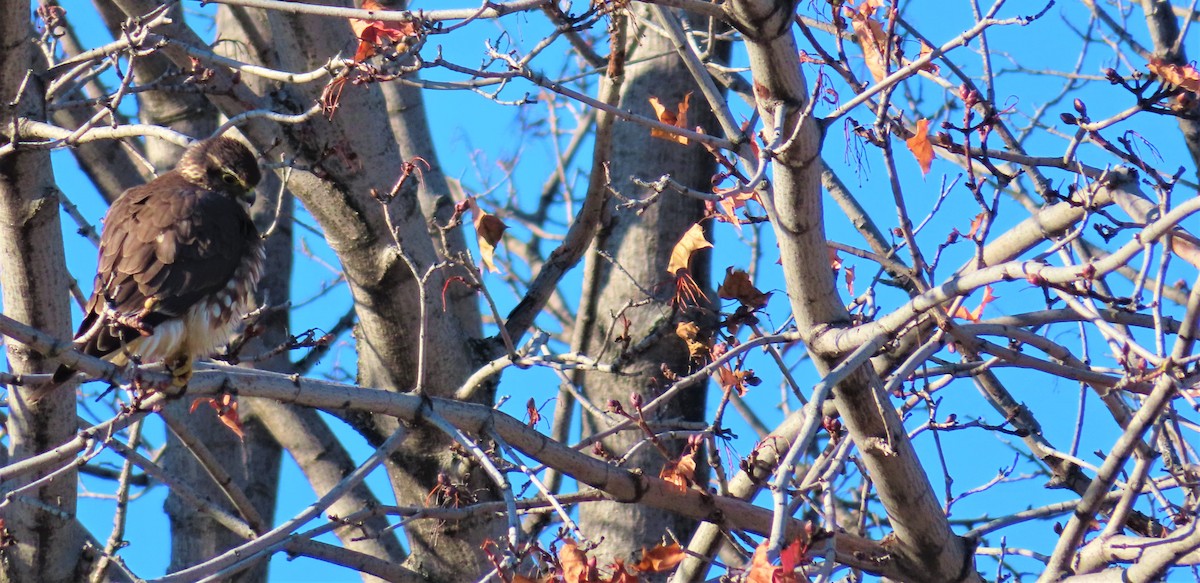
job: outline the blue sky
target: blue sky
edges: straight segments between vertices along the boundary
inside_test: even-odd
[[[472,92],[427,92],[426,101],[442,165],[448,175],[460,179],[470,193],[487,189],[487,179],[503,175],[498,162],[519,152],[520,162],[510,184],[499,187],[500,201],[511,187],[524,208],[532,208],[553,156],[544,143],[520,140],[519,114],[540,115],[536,106],[504,107]],[[1085,15],[1064,5],[1030,26],[997,28],[989,35],[996,69],[1011,68],[1015,62],[1035,70],[1070,69],[1078,57],[1078,42],[1064,23],[1083,26]],[[986,482],[1025,448],[1014,438],[1012,443],[980,429],[944,433],[946,464],[953,469],[955,495]],[[997,371],[1018,399],[1028,404],[1043,421],[1049,440],[1065,449],[1070,443],[1079,387],[1073,383],[1011,369]],[[165,490],[157,486],[135,501],[128,537],[131,544],[120,555],[142,577],[164,572],[167,560],[166,520],[160,509]],[[868,147],[860,165],[847,156],[840,123],[830,128],[825,149],[826,159],[869,209],[892,207],[880,153]],[[1041,489],[1043,478],[1003,485],[955,505],[951,519],[993,515],[1071,498],[1066,492]],[[961,170],[938,159],[927,177],[921,177],[915,161],[902,150],[896,156],[913,218],[919,220],[934,206],[943,181],[952,181]],[[905,17],[939,43],[953,38],[970,23],[969,3],[911,3]],[[1053,96],[1064,81],[1058,77],[1004,72],[997,78],[998,102],[1027,112]],[[930,247],[944,239],[952,227],[965,233],[978,208],[958,180],[930,227],[917,238]],[[522,419],[525,400],[533,396],[540,404],[553,394],[557,381],[545,371],[507,372],[499,394],[511,396],[504,410]],[[105,209],[66,151],[57,151],[52,157],[59,186],[96,226]],[[426,52],[440,44],[450,60],[473,65],[482,57],[484,38],[497,39],[500,29],[495,22],[477,22],[451,37],[432,38]],[[1166,169],[1189,163],[1172,121],[1139,116],[1129,126],[1156,146]],[[356,581],[357,575],[318,561],[276,556],[272,564],[273,581]],[[992,424],[1003,422],[966,379],[942,392],[941,414],[952,412],[964,421],[979,417]],[[770,234],[765,231],[766,244],[757,287],[775,293],[767,310],[767,321],[778,327],[789,312]],[[293,328],[330,327],[351,304],[344,287],[293,313]],[[779,374],[759,355],[750,364],[765,381],[748,396],[769,426],[783,419],[784,411],[765,405],[778,400]],[[277,519],[284,520],[312,501],[312,493],[293,462],[285,458]],[[1018,282],[996,289],[1002,299],[989,306],[986,317],[1032,310],[1042,305],[1042,290]],[[1080,455],[1094,462],[1088,453],[1112,443],[1115,427],[1091,395]],[[730,266],[746,268],[746,250],[730,227],[718,224],[715,231],[714,279]],[[1130,106],[1131,97],[1101,81],[1084,93],[1092,117],[1098,119]],[[68,266],[87,294],[95,265],[94,248],[82,238],[68,238]],[[540,39],[545,29],[541,15],[505,18],[506,41],[523,50]],[[320,262],[299,258],[294,276],[295,297],[306,298],[334,277]],[[80,517],[98,537],[105,538],[111,526],[112,500],[81,499]],[[1041,547],[1056,538],[1049,522],[1032,522],[1006,530],[1009,542]],[[829,239],[861,247],[863,242],[832,203],[827,205]],[[930,432],[914,440],[938,494],[943,492],[940,465]],[[354,354],[345,336],[315,373],[329,374],[335,366],[353,371]],[[753,432],[732,412],[725,417],[738,437],[728,445],[745,456],[756,442]],[[1027,143],[1031,155],[1060,155],[1065,141],[1041,134]],[[1119,66],[1110,51],[1095,49],[1086,59],[1082,72],[1097,75],[1103,67]],[[961,244],[946,251],[939,274],[944,276],[971,256],[972,247]],[[336,258],[316,235],[297,229],[296,233],[320,260],[336,266]],[[1004,197],[995,233],[1027,216],[1012,200]],[[493,276],[488,281],[503,313],[518,300]],[[956,60],[973,75],[981,71],[975,45],[956,53]],[[929,116],[943,99],[940,90],[924,83],[922,113]],[[358,460],[370,454],[353,432],[331,419],[331,424],[354,448]],[[867,262],[844,258],[858,273],[857,293],[861,293],[874,271]],[[1042,3],[1013,1],[1002,12],[1003,16],[1034,13]],[[1078,328],[1060,325],[1051,335],[1066,345],[1077,344]],[[805,389],[819,378],[809,365],[801,361],[794,371]],[[902,301],[900,294],[880,286],[877,302],[885,307]],[[392,497],[381,472],[369,480],[386,504]],[[896,225],[894,211],[873,212],[885,231]],[[87,2],[64,2],[69,18],[87,13]],[[104,41],[94,28],[80,26],[88,46]],[[188,2],[197,30],[204,34],[203,10]],[[84,480],[88,491],[112,492],[112,483]],[[1084,158],[1102,166],[1112,160],[1085,149]],[[1069,99],[1053,107],[1049,122],[1056,122],[1058,111],[1071,111]],[[531,88],[517,83],[506,96],[512,100]],[[1049,173],[1056,186],[1065,189],[1069,175]],[[149,432],[156,444],[162,442],[162,427],[154,423]],[[873,120],[864,109],[851,116],[867,125]],[[1035,466],[1022,461],[1013,475],[1032,472]],[[1105,358],[1103,344],[1092,341],[1095,359]],[[578,291],[578,275],[570,275],[565,289]],[[564,47],[547,51],[546,63],[566,51]],[[745,117],[750,110],[734,100],[735,113]],[[1176,268],[1175,273],[1191,282],[1193,271]],[[1143,38],[1141,20],[1133,18],[1133,31]],[[799,362],[800,350],[788,351],[789,362]],[[710,389],[710,403],[715,407],[720,390]],[[1013,562],[1033,570],[1037,565],[1017,558]],[[995,566],[983,558],[978,566],[986,572]],[[1015,114],[1008,119],[1019,126],[1025,122]],[[74,225],[64,221],[64,232],[74,231]],[[955,360],[957,355],[942,353],[940,357]],[[966,303],[974,308],[978,294]],[[735,48],[735,61],[745,57]]]

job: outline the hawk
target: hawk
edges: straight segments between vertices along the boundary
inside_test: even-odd
[[[106,213],[93,291],[74,341],[75,349],[122,366],[132,359],[141,363],[163,362],[174,378],[175,386],[185,386],[190,378],[193,358],[206,358],[227,343],[248,310],[263,269],[264,249],[249,212],[261,174],[255,156],[240,142],[222,136],[193,144],[183,155],[175,169],[121,194]],[[69,379],[75,371],[60,365],[46,391]]]

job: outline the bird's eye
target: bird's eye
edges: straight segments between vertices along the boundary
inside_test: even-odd
[[[236,185],[238,182],[238,178],[234,174],[228,173],[224,173],[222,176],[222,180],[225,184],[230,185]]]

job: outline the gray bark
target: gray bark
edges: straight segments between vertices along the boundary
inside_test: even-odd
[[[68,286],[58,208],[59,196],[50,167],[49,153],[45,150],[19,149],[0,158],[0,293],[4,315],[65,339],[71,335],[70,307],[64,291]],[[18,495],[0,511],[0,517],[15,544],[0,548],[0,580],[19,582],[66,582],[80,579],[83,530],[75,527],[76,473],[72,468]],[[29,2],[6,0],[0,3],[0,14],[9,15],[0,20],[0,116],[6,119],[22,116],[40,120],[46,119],[44,88],[38,73],[45,68],[33,39]],[[8,392],[9,462],[17,462],[53,448],[70,439],[76,430],[74,383],[66,385],[33,406],[25,401],[23,388]],[[18,341],[6,341],[6,354],[11,372],[18,375],[51,372],[56,365],[53,359],[31,350]],[[57,465],[0,485],[5,494],[48,475]],[[0,129],[0,136],[11,127],[7,125]],[[2,136],[6,144],[12,136]]]
[[[630,209],[621,209],[622,200],[612,199],[585,266],[586,289],[595,290],[594,295],[582,299],[579,318],[584,354],[621,363],[621,375],[593,372],[581,375],[584,392],[601,409],[610,400],[620,401],[631,414],[630,395],[637,392],[649,401],[670,383],[663,371],[685,376],[697,363],[691,362],[686,345],[674,334],[677,322],[696,321],[709,331],[716,321],[709,298],[701,297],[702,305],[679,309],[672,305],[676,282],[667,269],[672,250],[684,233],[704,216],[704,202],[668,191],[639,215]],[[714,128],[713,117],[670,41],[637,23],[654,19],[646,6],[636,6],[628,22],[625,78],[621,88],[619,108],[654,116],[648,98],[655,97],[672,109],[692,91],[688,125]],[[681,184],[700,191],[709,191],[716,163],[700,144],[683,145],[651,137],[647,128],[618,120],[614,127],[610,169],[613,189],[626,198],[641,198],[649,194],[632,180],[654,181],[666,173]],[[584,532],[604,533],[604,540],[594,553],[603,565],[615,558],[629,560],[634,553],[660,543],[669,531],[685,539],[696,524],[669,511],[615,502],[597,502],[581,506],[580,521]],[[703,420],[706,386],[692,388],[669,406],[656,412],[653,421]],[[653,447],[643,446],[625,464],[657,477],[667,460]],[[638,432],[624,432],[603,440],[603,448],[614,457],[620,457],[646,437]],[[692,276],[705,293],[711,295],[709,253],[700,251],[692,262]],[[630,322],[628,346],[615,343],[609,331],[624,332],[623,324],[614,326],[614,319],[624,317]],[[583,414],[584,435],[609,427],[609,423]],[[679,458],[685,441],[663,441],[674,460]]]

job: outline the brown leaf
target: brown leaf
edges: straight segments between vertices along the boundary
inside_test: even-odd
[[[659,477],[673,486],[680,492],[685,492],[694,483],[695,471],[696,466],[694,456],[694,451],[689,452],[685,452],[678,461],[669,461],[664,464]]]
[[[969,231],[965,237],[969,239],[973,239],[978,230],[982,225],[986,212],[980,212],[971,220]]]
[[[851,7],[844,7],[852,21],[852,26],[857,40],[863,52],[864,60],[874,80],[878,82],[887,76],[884,55],[886,44],[886,36],[881,23],[873,18],[875,10],[883,2],[866,1],[856,10]]]
[[[745,385],[746,380],[753,374],[753,371],[739,370],[735,371],[727,366],[722,366],[718,368],[717,375],[718,384],[725,390],[731,390],[736,389],[739,396],[744,396],[747,392]]]
[[[688,229],[672,251],[667,270],[673,276],[679,276],[680,270],[686,270],[693,254],[698,250],[713,247],[712,243],[705,239],[703,228],[697,223]]]
[[[687,555],[677,542],[670,545],[660,545],[643,552],[642,557],[633,567],[638,572],[657,573],[668,572],[675,568]]]
[[[1148,64],[1148,69],[1166,83],[1182,88],[1192,93],[1200,94],[1200,73],[1193,65],[1179,65],[1166,63],[1159,59],[1153,57]]]
[[[721,211],[717,218],[731,224],[740,232],[741,230],[741,221],[736,215],[736,210],[745,206],[747,201],[757,199],[757,192],[749,192],[747,193],[740,193],[724,196],[717,204]],[[753,140],[749,143],[753,144]]]
[[[710,346],[704,339],[700,338],[700,330],[698,325],[692,322],[683,321],[678,323],[676,329],[676,335],[686,343],[691,359],[702,361],[706,360],[711,351]]]
[[[649,102],[653,109],[658,120],[663,124],[687,129],[687,114],[691,93],[689,92],[677,106],[677,110],[671,110],[664,106],[657,97],[651,96]],[[689,138],[655,128],[651,128],[651,136],[685,145],[689,144]]]
[[[934,75],[940,75],[940,67],[932,61],[930,62],[922,66],[921,70],[928,72]],[[921,43],[921,49],[919,57],[923,58],[932,53],[933,49],[923,41]]]
[[[846,285],[848,292],[851,296],[854,295],[855,269],[853,266],[847,266],[844,271],[844,277]]]
[[[587,554],[580,550],[574,541],[568,539],[563,542],[562,549],[558,552],[559,563],[562,569],[562,573],[565,583],[590,583],[589,568]]]
[[[473,222],[476,232],[482,262],[487,269],[494,273],[500,272],[494,265],[495,246],[500,242],[507,227],[499,218],[485,212],[477,205],[473,197],[468,199],[468,205],[474,216]]]
[[[928,119],[922,119],[918,121],[914,130],[914,136],[906,140],[906,144],[917,160],[922,171],[923,175],[929,172],[933,158],[933,151],[928,134]]]
[[[724,299],[733,299],[738,301],[743,305],[752,309],[760,309],[767,305],[770,295],[762,292],[753,286],[747,272],[730,267],[726,270],[726,277],[717,290],[718,296]]]

